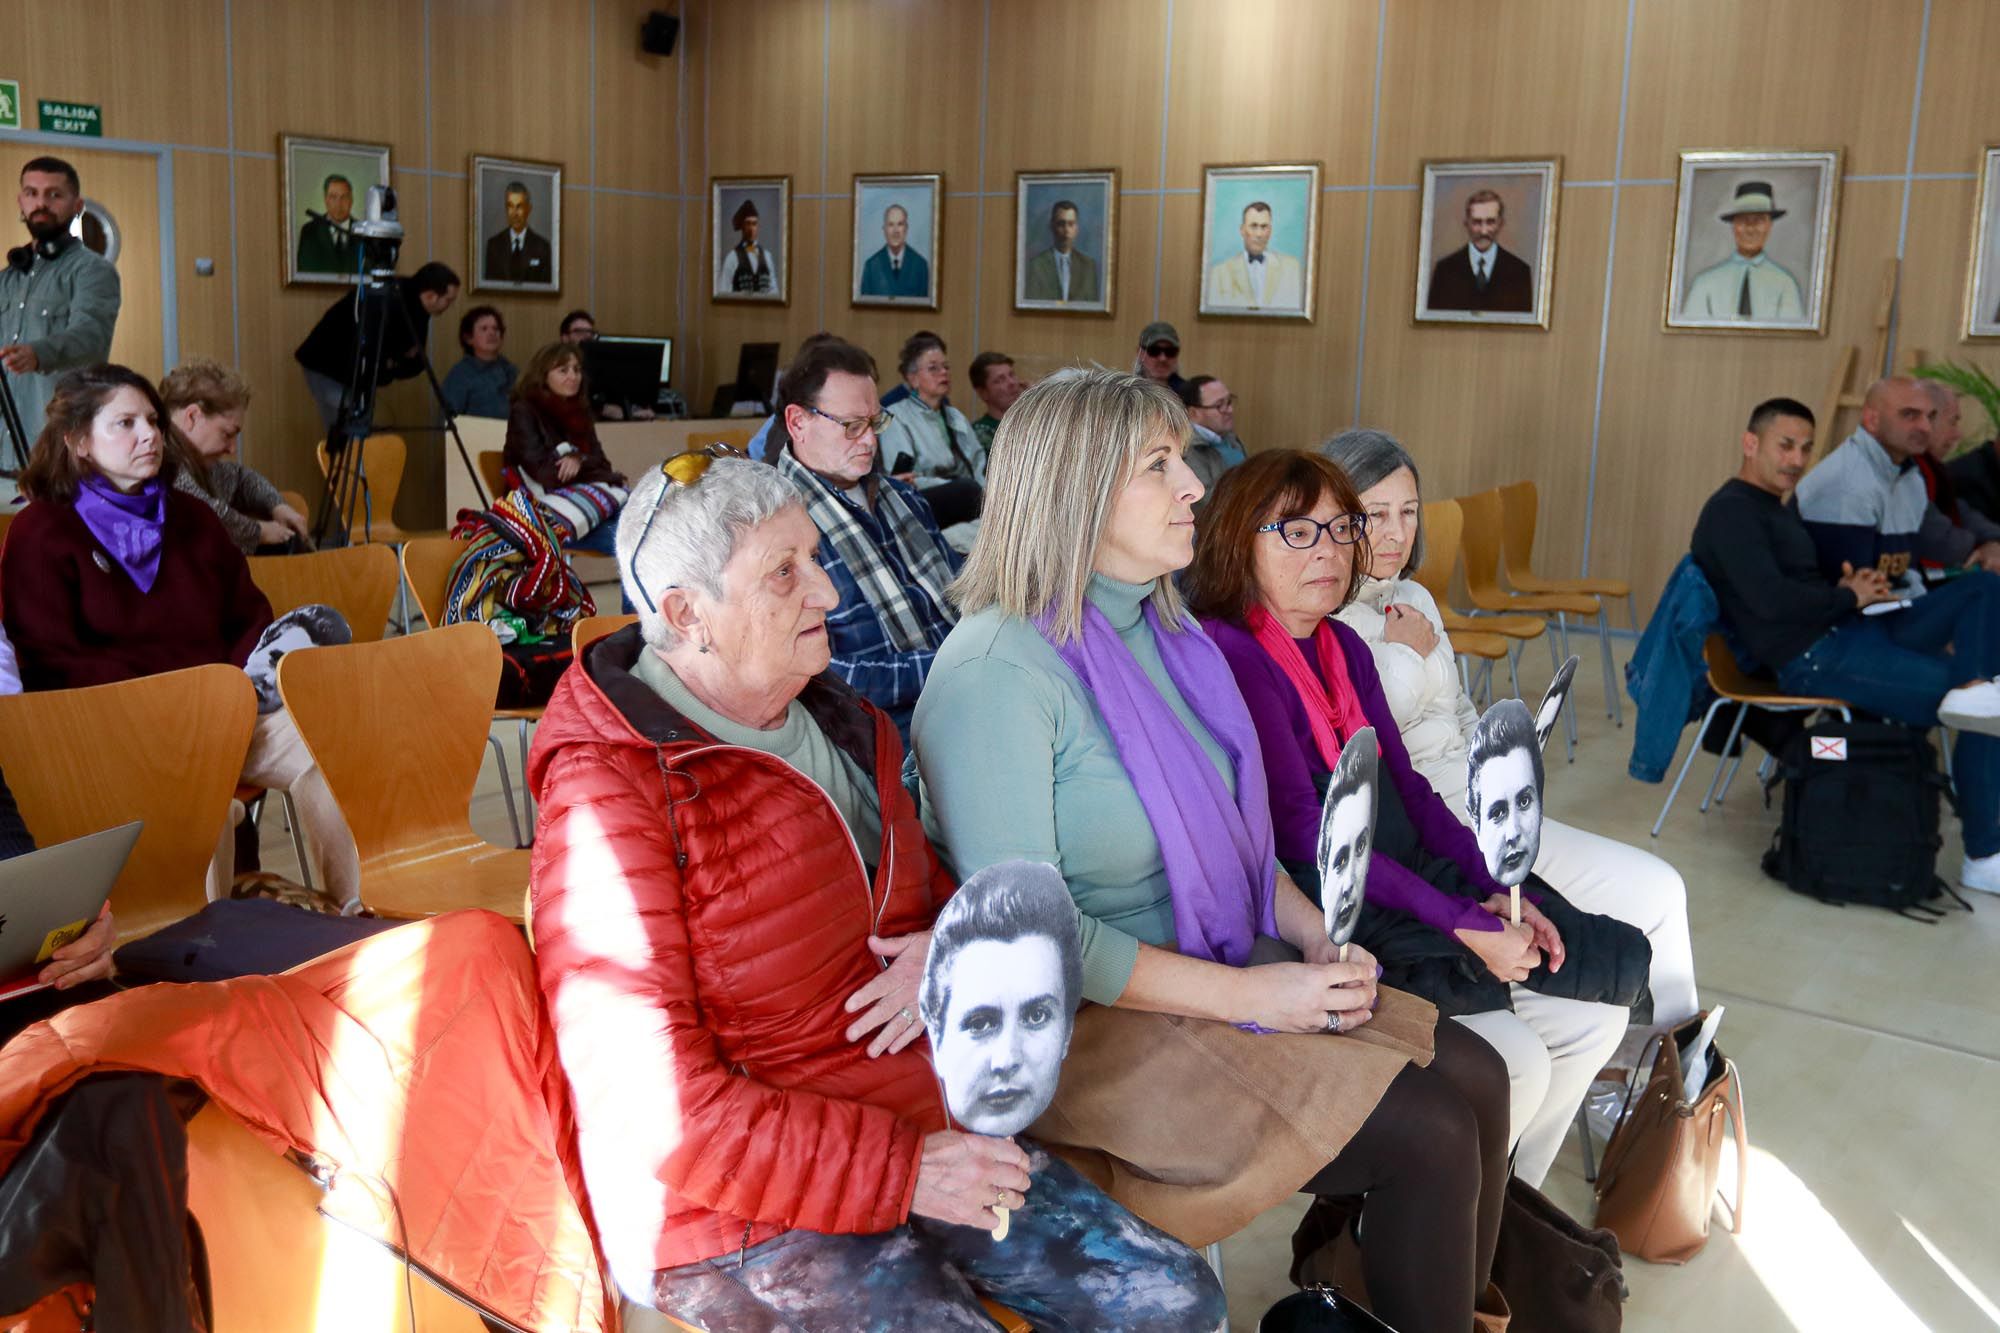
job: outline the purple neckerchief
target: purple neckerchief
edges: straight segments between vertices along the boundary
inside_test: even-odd
[[[166,485],[157,477],[151,478],[134,494],[125,494],[99,475],[83,478],[74,505],[85,525],[143,592],[150,592],[159,572],[166,504]]]
[[[1211,640],[1193,623],[1179,633],[1165,633],[1150,599],[1142,608],[1172,682],[1232,763],[1237,780],[1234,799],[1209,756],[1171,708],[1100,609],[1084,602],[1082,636],[1065,644],[1054,641],[1044,619],[1036,627],[1093,696],[1158,841],[1171,893],[1178,953],[1239,968],[1247,965],[1256,935],[1278,936],[1274,904],[1275,848],[1262,759],[1254,726],[1225,658]]]

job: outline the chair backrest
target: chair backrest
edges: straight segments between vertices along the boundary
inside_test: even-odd
[[[358,535],[371,525],[387,529],[393,528],[395,507],[407,461],[407,443],[400,435],[378,434],[361,441],[361,457],[367,480],[367,502],[365,506],[357,499],[353,507],[350,531]],[[321,439],[315,447],[316,458],[323,477],[330,474],[326,441]]]
[[[507,489],[503,475],[504,455],[503,451],[483,450],[477,454],[477,463],[480,475],[487,491],[489,499],[496,499],[506,493]]]
[[[1441,611],[1448,608],[1451,578],[1458,559],[1464,515],[1457,501],[1447,499],[1424,504],[1422,516],[1425,557],[1411,577],[1429,592]]]
[[[501,645],[491,630],[481,624],[460,624],[374,643],[299,650],[281,658],[277,675],[281,696],[348,823],[364,867],[376,857],[470,834],[468,811],[481,767],[501,671]]]
[[[1484,610],[1504,610],[1509,596],[1500,586],[1498,573],[1501,533],[1501,499],[1497,490],[1457,498],[1463,515],[1461,537],[1467,595],[1474,605]]]
[[[1499,488],[1502,560],[1509,579],[1514,580],[1516,574],[1532,574],[1532,554],[1538,514],[1538,492],[1534,480],[1524,480]]]
[[[584,649],[588,644],[637,622],[638,616],[631,614],[597,614],[580,619],[572,626],[572,644],[573,658],[580,658]]]
[[[27,826],[40,846],[52,845],[139,819],[145,827],[110,897],[121,938],[142,935],[199,910],[206,900],[206,874],[241,774],[256,719],[256,697],[248,676],[238,667],[214,664],[92,687],[0,696],[0,754],[5,756],[5,775]]]
[[[420,612],[433,629],[442,626],[451,570],[470,544],[467,540],[447,536],[416,538],[404,543],[401,552],[402,569]]]
[[[713,443],[722,443],[745,453],[762,422],[754,418],[747,424],[736,426],[703,426],[697,430],[689,430],[684,447],[687,451],[699,449]]]
[[[0,546],[4,546],[6,536],[19,510],[11,508],[0,510]]]
[[[290,490],[284,490],[280,492],[282,501],[309,519],[313,517],[313,512],[308,502],[302,493]]]
[[[385,630],[400,576],[395,555],[385,546],[369,544],[292,555],[251,557],[248,561],[253,579],[269,600],[276,616],[305,605],[322,604],[334,607],[347,619],[356,642],[379,641]]]

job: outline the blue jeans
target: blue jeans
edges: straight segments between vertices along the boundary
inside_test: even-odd
[[[1973,680],[2000,678],[2000,576],[1976,570],[1935,588],[1909,608],[1876,617],[1855,616],[1836,627],[1776,673],[1778,682],[1787,692],[1838,697],[1866,712],[1923,729],[1938,725],[1937,708],[1945,692]],[[1969,858],[2000,853],[2000,737],[1961,731],[1952,754],[1964,846]]]
[[[571,551],[585,551],[616,558],[616,538],[618,523],[617,515],[589,530],[582,538],[568,544],[565,549]],[[635,608],[624,588],[621,566],[620,589],[621,611],[626,614],[632,614]]]
[[[826,1234],[797,1229],[748,1249],[657,1273],[650,1304],[687,1324],[712,1333],[817,1333],[821,1330],[918,1331],[922,1333],[988,1333],[996,1327],[978,1304],[982,1295],[1010,1308],[1047,1333],[1079,1333],[1115,1329],[1128,1333],[1208,1333],[1221,1323],[1226,1307],[1220,1283],[1199,1254],[1126,1211],[1060,1160],[1026,1140],[1033,1183],[1004,1243],[981,1230],[914,1216],[904,1225],[879,1234]]]

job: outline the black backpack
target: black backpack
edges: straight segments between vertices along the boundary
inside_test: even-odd
[[[1940,837],[1940,799],[1953,800],[1926,731],[1895,723],[1834,721],[1804,729],[1790,740],[1764,790],[1768,805],[1771,788],[1781,781],[1785,787],[1782,821],[1762,862],[1763,871],[1795,891],[1829,903],[1859,903],[1883,907],[1916,920],[1935,922],[1944,912],[1930,903],[1946,894],[1971,910],[1935,873]]]

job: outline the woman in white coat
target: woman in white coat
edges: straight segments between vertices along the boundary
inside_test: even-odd
[[[1375,430],[1349,430],[1327,441],[1320,451],[1348,474],[1368,516],[1373,575],[1338,617],[1369,644],[1388,700],[1414,765],[1462,821],[1471,822],[1465,799],[1468,745],[1478,714],[1464,690],[1434,599],[1410,575],[1423,556],[1422,505],[1417,464],[1393,437]],[[1628,1034],[1619,1058],[1630,1061],[1650,1032],[1679,1023],[1699,1011],[1683,879],[1672,866],[1647,851],[1549,818],[1544,823],[1535,872],[1578,908],[1615,917],[1643,929],[1652,945],[1653,1027]],[[1555,1068],[1550,1079],[1579,1082],[1579,1096],[1597,1070]],[[1561,1136],[1551,1145],[1522,1144],[1521,1158],[1555,1153]]]

